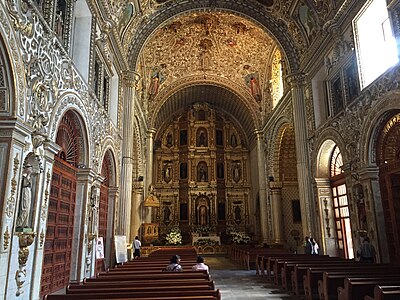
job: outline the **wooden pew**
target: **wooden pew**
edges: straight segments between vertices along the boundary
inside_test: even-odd
[[[386,286],[376,285],[374,288],[374,295],[373,297],[369,296],[368,295],[364,297],[364,300],[396,300],[400,299],[400,285],[392,286]]]
[[[248,253],[249,257],[248,259],[249,263],[249,265],[253,263],[253,260],[255,264],[256,274],[256,275],[260,275],[263,276],[265,271],[264,263],[266,263],[266,259],[264,262],[264,257],[268,257],[272,255],[279,255],[281,256],[285,254],[293,254],[282,248],[255,248],[253,249],[249,249]]]
[[[375,267],[375,263],[369,267],[371,268],[361,269],[362,268],[347,270],[322,270],[322,279],[318,279],[318,294],[320,299],[328,300],[329,299],[337,299],[337,289],[344,286],[344,279],[347,277],[361,277],[365,278],[384,277],[393,277],[394,274],[399,274],[400,270],[398,266],[394,266],[392,267],[388,265],[385,267]],[[314,272],[318,272],[316,269]]]
[[[376,285],[396,285],[400,283],[400,277],[395,277],[393,276],[389,278],[376,277],[378,278],[358,278],[348,277],[344,279],[344,287],[338,287],[338,300],[363,300],[366,295],[372,296],[374,293],[374,289]]]
[[[204,279],[211,280],[210,275],[199,271],[195,271],[197,272],[192,272],[188,273],[184,272],[162,272],[155,274],[126,274],[118,276],[114,274],[101,274],[95,278],[89,278],[83,281],[85,282],[94,280],[99,282],[102,281],[125,281],[144,280],[148,280],[171,279]]]
[[[144,280],[132,281],[113,281],[109,282],[97,281],[87,281],[84,283],[72,283],[66,286],[66,293],[71,290],[82,289],[82,287],[86,287],[90,288],[95,287],[128,287],[151,288],[158,288],[176,286],[204,286],[206,285],[210,287],[210,289],[215,289],[215,282],[205,279],[182,279],[178,280],[174,279],[167,280],[147,281]]]
[[[203,291],[199,291],[171,292],[160,291],[162,292],[145,292],[139,293],[129,292],[123,293],[125,292],[118,293],[114,292],[108,293],[103,293],[77,294],[55,295],[47,295],[42,299],[47,300],[63,300],[78,299],[82,300],[87,299],[131,299],[154,300],[170,300],[174,299],[179,300],[190,300],[221,300],[221,295],[219,290],[207,290]]]

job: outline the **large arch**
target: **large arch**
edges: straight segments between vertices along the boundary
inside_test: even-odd
[[[267,10],[260,4],[255,2],[239,1],[232,2],[227,0],[223,1],[214,1],[210,4],[209,0],[201,0],[194,2],[188,2],[165,6],[164,9],[156,11],[149,22],[145,22],[141,28],[128,29],[127,40],[126,45],[130,45],[128,51],[128,58],[131,69],[136,69],[141,49],[145,44],[149,36],[162,24],[168,20],[178,15],[188,12],[203,12],[209,10],[215,12],[220,11],[224,11],[238,15],[253,20],[265,29],[264,30],[274,37],[284,50],[290,72],[296,72],[299,67],[299,50],[292,38],[288,33],[287,26],[284,22]]]

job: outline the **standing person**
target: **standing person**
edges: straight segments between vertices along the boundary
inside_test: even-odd
[[[358,251],[357,250],[357,255],[360,259],[361,262],[367,262],[374,263],[376,260],[376,251],[373,245],[369,243],[371,242],[370,241],[369,237],[366,236],[363,241]]]
[[[202,256],[198,256],[197,259],[197,263],[192,267],[192,271],[201,271],[206,270],[208,274],[209,272],[209,267],[205,264],[204,263],[204,258]]]
[[[134,240],[133,245],[132,245],[134,249],[134,259],[136,259],[140,257],[140,253],[141,243],[138,236],[136,236]]]
[[[305,238],[305,242],[304,246],[305,250],[304,253],[307,254],[312,254],[312,245],[310,241],[310,237],[306,236]]]
[[[184,270],[180,264],[180,262],[181,260],[179,255],[175,255],[171,258],[170,263],[165,269],[166,272],[180,272]]]
[[[311,246],[312,244],[311,253],[313,255],[319,255],[319,246],[315,240],[311,237],[310,240]]]

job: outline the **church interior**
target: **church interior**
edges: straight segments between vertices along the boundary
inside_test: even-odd
[[[37,299],[63,288],[71,282],[80,282],[128,258],[135,235],[141,239],[143,255],[165,246],[192,246],[202,254],[225,254],[238,244],[283,249],[293,253],[304,253],[304,238],[313,237],[318,243],[322,254],[354,260],[363,238],[368,237],[375,248],[378,263],[400,263],[400,157],[400,69],[398,64],[400,45],[400,0],[147,0],[0,0],[0,216],[0,297],[6,299]]]

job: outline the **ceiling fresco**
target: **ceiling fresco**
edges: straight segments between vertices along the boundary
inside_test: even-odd
[[[159,127],[165,116],[172,116],[180,106],[189,105],[194,101],[204,101],[204,94],[208,94],[207,99],[230,115],[234,115],[241,124],[246,124],[248,134],[262,128],[274,106],[278,103],[284,92],[282,77],[296,70],[310,45],[320,36],[322,28],[334,18],[335,10],[342,4],[344,0],[276,0],[208,0],[187,1],[179,0],[136,0],[134,1],[111,1],[109,5],[111,15],[116,12],[120,21],[118,28],[123,49],[130,65],[141,75],[140,88],[140,104],[150,126]],[[239,115],[236,101],[242,101]]]

